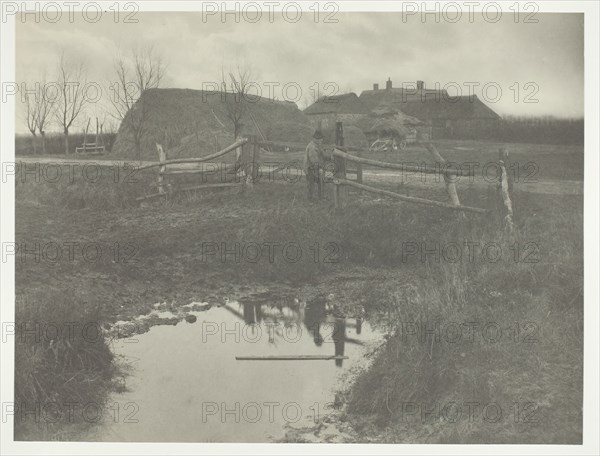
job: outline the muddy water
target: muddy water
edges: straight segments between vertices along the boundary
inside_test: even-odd
[[[289,306],[273,307],[267,304],[243,304],[229,302],[221,307],[215,307],[203,312],[190,312],[197,320],[191,324],[185,320],[176,325],[153,326],[149,332],[115,342],[114,352],[130,363],[131,372],[127,379],[127,392],[113,395],[109,403],[121,413],[111,413],[94,432],[93,440],[111,441],[267,442],[284,437],[287,423],[297,427],[314,425],[315,419],[322,418],[331,412],[335,398],[334,391],[342,376],[363,357],[368,348],[381,336],[360,318],[340,315],[321,302],[309,304],[298,302]],[[347,355],[345,360],[249,361],[236,360],[236,356],[265,356],[270,355]]]

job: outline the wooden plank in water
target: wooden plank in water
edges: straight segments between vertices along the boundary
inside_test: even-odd
[[[266,356],[236,356],[236,360],[256,360],[260,361],[283,360],[337,360],[348,359],[348,356],[339,356],[317,355],[268,355]]]

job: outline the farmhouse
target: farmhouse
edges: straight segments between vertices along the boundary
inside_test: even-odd
[[[156,142],[160,143],[168,149],[170,158],[199,156],[213,152],[234,142],[233,125],[227,114],[229,105],[234,102],[232,93],[210,92],[187,89],[150,89],[143,93],[132,109],[121,123],[113,149],[115,155],[130,158],[152,160],[156,159]],[[268,98],[254,96],[247,100],[242,99],[241,103],[247,103],[246,110],[241,121],[243,123],[242,134],[253,134],[263,136],[266,140],[305,143],[310,141],[314,130],[307,118],[293,102],[272,100]],[[131,115],[135,116],[141,111],[147,114],[143,124],[143,132],[139,158],[135,149]]]
[[[303,111],[305,115],[309,117],[313,126],[319,126],[325,129],[332,128],[336,122],[340,121],[347,125],[352,125],[370,111],[364,103],[359,98],[356,94],[350,93],[332,96],[322,96],[318,100]]]
[[[391,79],[387,80],[385,89],[380,90],[378,84],[374,84],[373,89],[363,91],[359,98],[369,109],[373,109],[385,102],[391,106],[408,115],[426,122],[431,128],[431,134],[433,138],[470,138],[496,127],[500,117],[476,96],[450,96],[446,90],[426,89],[423,81],[417,81],[413,87],[393,88]]]
[[[363,119],[368,118],[386,117],[390,112],[398,119],[406,119],[404,125],[410,128],[415,127],[421,137],[444,138],[469,138],[477,136],[496,127],[500,117],[476,96],[450,96],[446,90],[426,89],[423,81],[418,81],[411,87],[395,88],[388,77],[384,90],[380,89],[378,84],[373,84],[373,89],[363,91],[358,98],[354,93],[321,98],[304,110],[304,114],[310,118],[312,124],[328,128],[337,121],[363,128],[364,133],[368,135],[373,124]]]

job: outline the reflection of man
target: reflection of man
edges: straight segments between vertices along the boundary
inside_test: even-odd
[[[247,325],[254,325],[261,322],[263,318],[262,317],[262,313],[260,304],[252,303],[243,303],[243,312],[244,320]]]
[[[307,146],[304,161],[304,166],[306,173],[306,177],[308,189],[308,199],[311,200],[313,195],[315,183],[317,186],[318,194],[318,198],[322,199],[323,194],[322,185],[322,180],[319,171],[323,166],[324,161],[324,157],[322,145],[323,141],[323,134],[318,130],[313,134],[313,139]]]
[[[321,324],[324,320],[326,316],[325,301],[321,298],[317,298],[311,301],[308,301],[305,310],[304,319],[304,323],[309,332],[313,334],[313,340],[316,346],[321,346],[324,341],[323,337],[320,332],[321,328]]]

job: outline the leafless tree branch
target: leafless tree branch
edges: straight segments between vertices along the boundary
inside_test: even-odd
[[[249,90],[253,81],[254,75],[252,70],[249,66],[238,64],[234,70],[228,72],[228,78],[223,65],[221,69],[221,84],[223,92],[225,92],[224,98],[225,112],[227,117],[233,125],[235,139],[241,134],[242,122],[250,108],[249,100],[250,98]]]
[[[65,138],[65,154],[69,154],[69,130],[86,106],[87,102],[84,96],[84,90],[86,83],[86,73],[84,64],[80,63],[76,64],[67,60],[63,51],[59,62],[57,80],[59,88],[59,99],[57,103],[55,116],[60,126],[62,127]]]
[[[148,117],[150,113],[150,108],[143,95],[146,90],[158,88],[165,75],[166,67],[161,58],[155,51],[153,45],[145,48],[133,48],[131,52],[131,58],[128,62],[121,55],[115,62],[114,67],[115,83],[111,91],[110,101],[114,110],[114,117],[124,123],[132,135],[137,155],[140,156],[142,138],[146,134]]]

